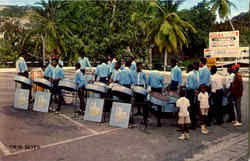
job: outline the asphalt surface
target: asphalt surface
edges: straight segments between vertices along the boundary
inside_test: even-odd
[[[127,129],[117,128],[109,126],[107,122],[103,123],[96,123],[85,121],[82,119],[72,119],[73,113],[73,109],[71,105],[62,106],[62,114],[58,115],[47,113],[32,112],[28,111],[14,109],[12,106],[14,97],[15,85],[13,81],[14,73],[0,73],[0,161],[96,161],[190,161],[243,161],[247,160],[248,142],[248,129],[247,116],[248,108],[243,110],[243,114],[244,126],[237,128],[233,127],[230,123],[226,123],[221,126],[215,126],[209,127],[210,134],[206,136],[201,134],[199,128],[191,132],[191,139],[186,141],[180,141],[176,138],[181,134],[176,131],[177,127],[172,125],[176,124],[176,119],[163,119],[163,127],[159,128],[156,127],[156,121],[152,115],[147,132],[143,130],[144,126],[139,124],[142,118],[136,118],[137,128]],[[248,95],[243,98],[243,107],[248,106]]]

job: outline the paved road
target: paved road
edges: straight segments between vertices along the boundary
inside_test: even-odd
[[[99,124],[85,121],[81,119],[77,120],[72,120],[72,107],[68,105],[64,107],[61,115],[57,115],[45,113],[40,113],[13,109],[12,105],[13,101],[14,85],[13,81],[14,73],[0,73],[0,144],[0,161],[78,161],[82,160],[87,161],[128,161],[132,160],[141,161],[228,161],[242,161],[247,159],[248,128],[246,120],[243,127],[237,128],[232,127],[232,125],[228,123],[221,126],[213,126],[209,128],[210,134],[206,136],[200,134],[199,129],[191,132],[191,139],[187,141],[179,141],[177,138],[179,134],[176,130],[174,119],[167,119],[163,121],[163,127],[159,128],[155,127],[155,120],[152,116],[149,128],[145,133],[142,125],[137,124],[137,128],[129,129],[123,129],[111,127],[106,123]],[[40,150],[24,149],[25,145],[40,145]],[[13,145],[19,145],[19,149],[13,148]],[[142,118],[136,118],[138,124]]]

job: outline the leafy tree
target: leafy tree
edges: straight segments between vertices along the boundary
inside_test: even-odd
[[[144,17],[144,21],[147,27],[146,28],[151,30],[147,32],[148,34],[149,39],[154,39],[154,43],[158,46],[159,50],[161,53],[165,52],[164,65],[164,70],[167,64],[167,54],[176,54],[182,50],[183,46],[188,46],[188,32],[196,32],[195,28],[189,23],[188,22],[183,20],[178,14],[178,8],[183,1],[178,1],[170,0],[168,1],[154,1],[149,3],[148,9],[146,13],[147,13]]]
[[[72,32],[68,29],[66,25],[62,23],[60,23],[60,19],[57,19],[58,15],[58,10],[63,7],[64,2],[53,0],[48,0],[48,3],[44,0],[38,3],[40,6],[35,8],[30,18],[31,21],[34,25],[31,31],[27,34],[26,39],[26,40],[32,37],[32,36],[36,38],[37,42],[36,46],[38,46],[38,44],[43,44],[43,53],[45,57],[45,53],[49,53],[55,48],[62,54],[66,54],[66,48],[64,38],[67,37],[73,37]]]
[[[218,12],[218,14],[221,19],[225,19],[226,18],[229,22],[233,30],[235,30],[233,25],[230,19],[229,20],[229,15],[231,12],[231,7],[237,8],[235,4],[230,0],[210,0],[209,3],[212,6],[211,11],[213,13]]]
[[[214,23],[216,19],[216,16],[210,12],[210,8],[207,5],[207,4],[206,0],[203,0],[203,1],[199,3],[195,6],[188,10],[187,9],[180,11],[179,15],[186,21],[187,21],[195,27],[197,31],[196,34],[189,34],[189,39],[190,39],[188,47],[189,48],[185,47],[183,51],[185,54],[185,56],[189,56],[189,58],[193,57],[194,55],[199,57],[203,55],[203,50],[208,47],[208,44],[209,32],[211,32],[211,28]]]

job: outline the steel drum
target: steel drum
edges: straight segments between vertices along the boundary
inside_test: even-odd
[[[132,92],[133,94],[132,90],[126,87],[119,85],[115,85],[117,86],[113,86],[111,90],[112,90],[112,92],[122,93],[127,95],[132,96]]]
[[[149,100],[152,104],[162,106],[165,104],[163,100],[151,95],[149,95]]]
[[[65,80],[60,80],[58,86],[62,89],[68,91],[76,91],[77,89],[76,83],[70,80],[69,80],[63,79]]]
[[[47,89],[51,89],[52,87],[52,86],[51,82],[46,79],[42,78],[36,78],[34,81],[35,84],[43,88]]]
[[[98,93],[106,93],[106,87],[101,86],[96,84],[87,84],[85,87],[87,91],[90,91]]]
[[[23,76],[18,75],[15,77],[15,81],[19,83],[24,84],[31,86],[32,86],[32,81],[29,79]]]
[[[145,96],[147,95],[147,90],[144,88],[140,86],[134,86],[132,89],[134,93],[139,94]]]

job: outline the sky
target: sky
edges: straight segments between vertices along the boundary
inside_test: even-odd
[[[231,14],[230,18],[231,17],[235,16],[242,12],[247,12],[249,9],[249,0],[231,0],[237,7],[237,9],[232,8]],[[16,5],[20,6],[27,5],[35,5],[35,3],[41,1],[39,0],[0,0],[0,5]],[[203,1],[201,0],[186,0],[180,7],[180,9],[188,9],[196,5],[197,3]]]

